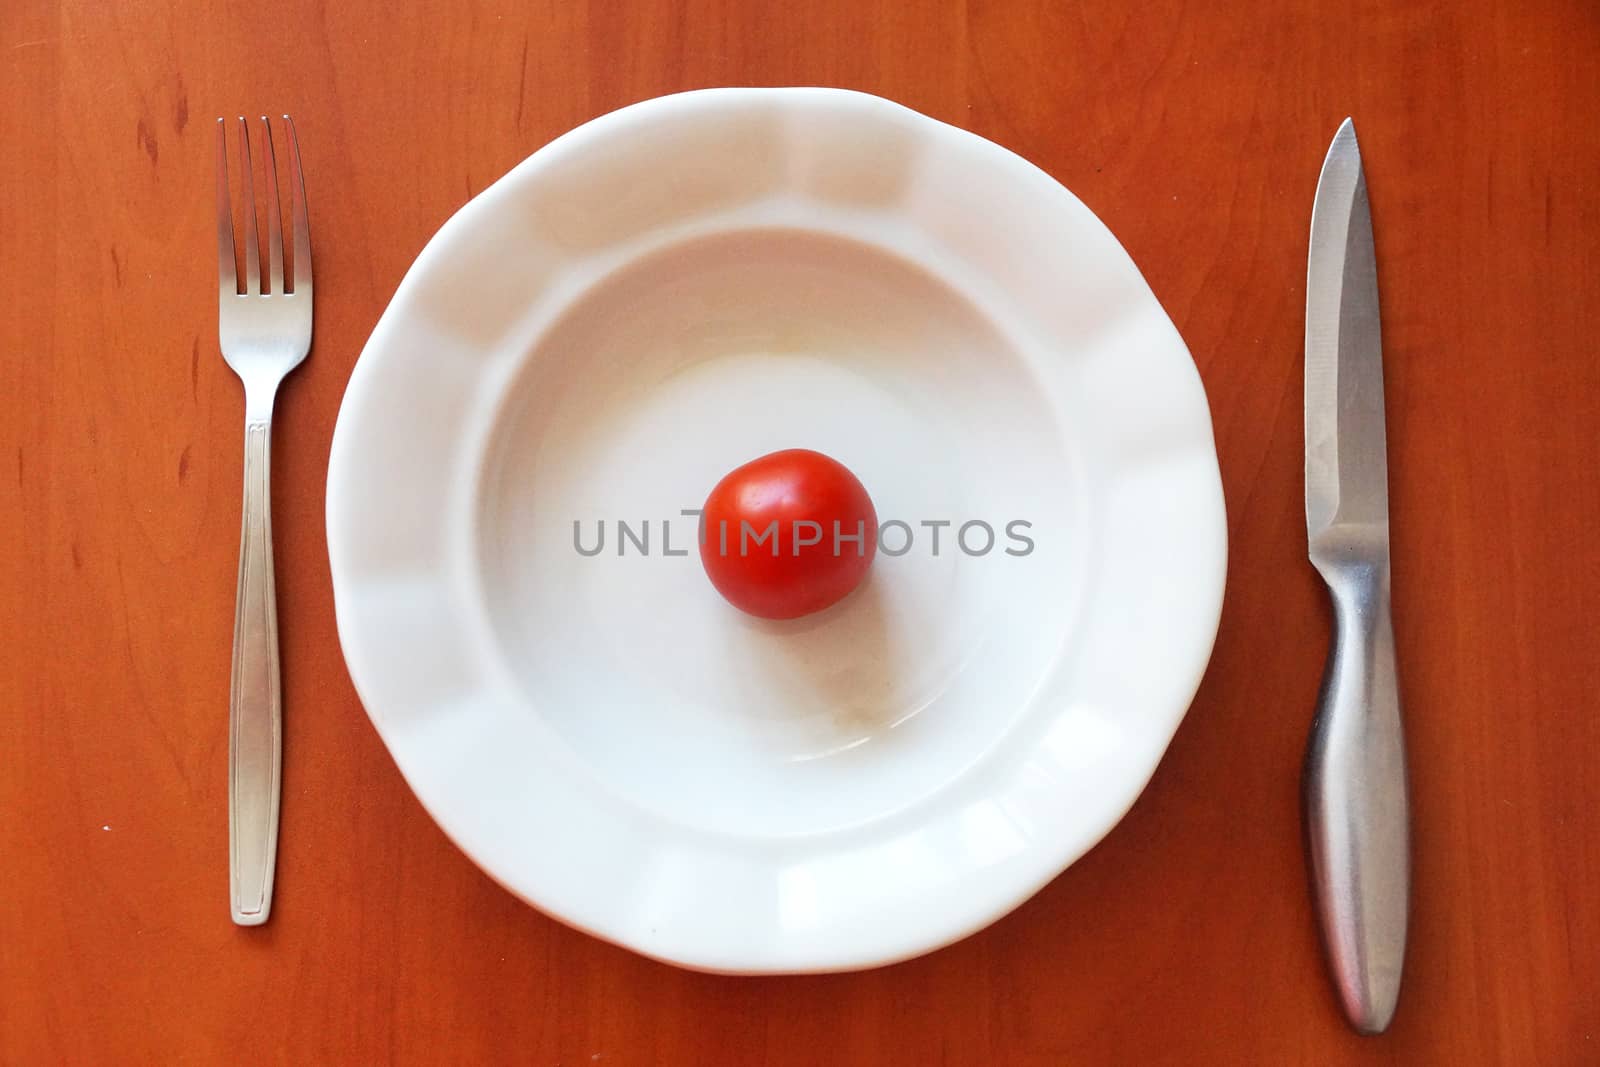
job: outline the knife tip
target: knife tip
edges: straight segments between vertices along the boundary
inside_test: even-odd
[[[1346,117],[1339,127],[1329,147],[1327,159],[1331,161],[1335,159],[1360,159],[1360,149],[1352,117]]]

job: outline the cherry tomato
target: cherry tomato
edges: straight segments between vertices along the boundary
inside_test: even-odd
[[[842,463],[807,449],[789,449],[765,455],[733,470],[712,489],[703,509],[701,559],[712,584],[735,608],[765,619],[791,619],[822,610],[849,595],[862,581],[876,553],[877,517],[871,499],[860,481]]]

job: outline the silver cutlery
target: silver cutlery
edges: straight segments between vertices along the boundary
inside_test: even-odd
[[[1407,782],[1390,605],[1389,518],[1381,340],[1374,243],[1366,184],[1353,123],[1347,119],[1334,138],[1323,166],[1314,201],[1308,266],[1305,347],[1305,478],[1309,557],[1330,589],[1335,618],[1332,644],[1309,746],[1304,777],[1305,811],[1313,888],[1328,960],[1344,1012],[1355,1030],[1373,1035],[1387,1029],[1395,1012],[1404,961],[1410,881]]]
[[[262,277],[248,125],[242,116],[238,119],[244,278],[238,278],[230,197],[226,125],[219,117],[217,129],[219,296],[219,337],[222,356],[244,385],[245,400],[244,490],[230,697],[230,895],[233,922],[260,926],[270,914],[277,846],[282,762],[281,690],[270,506],[271,417],[279,383],[308,354],[312,333],[312,266],[301,160],[293,123],[286,114],[281,123],[287,140],[292,236],[290,271],[285,272],[283,231],[272,128],[265,115],[261,119],[268,201],[265,214],[269,250],[267,275]]]

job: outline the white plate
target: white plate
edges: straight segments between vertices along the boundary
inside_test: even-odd
[[[1225,568],[1224,508],[1206,398],[1184,344],[1116,240],[1079,201],[1040,170],[992,143],[872,96],[827,89],[717,89],[652,100],[597,119],[546,146],[462,209],[422,251],[375,330],[349,382],[329,461],[328,535],[340,638],[358,693],[407,780],[444,831],[496,881],[560,920],[653,957],[716,972],[792,972],[859,968],[919,954],[978,929],[1019,904],[1111,830],[1150,777],[1200,681],[1218,624]],[[872,493],[881,518],[912,527],[911,550],[876,561],[868,584],[829,612],[789,624],[757,623],[716,595],[695,555],[664,555],[663,521],[675,553],[694,546],[693,509],[727,469],[780,447],[814,447],[850,465]],[[650,552],[617,553],[616,519],[650,523]],[[981,556],[952,543],[960,524],[989,522],[997,543]],[[605,519],[606,551],[586,558],[574,547],[575,520],[588,549]],[[936,557],[926,523],[948,519]]]

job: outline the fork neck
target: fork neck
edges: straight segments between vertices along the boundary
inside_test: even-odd
[[[275,401],[276,389],[275,384],[251,383],[247,381],[245,385],[245,417],[247,425],[270,424]]]

